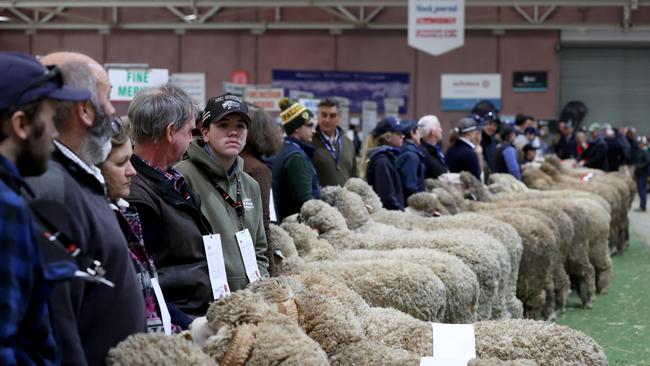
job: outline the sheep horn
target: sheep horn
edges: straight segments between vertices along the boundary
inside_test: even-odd
[[[232,341],[224,357],[220,363],[223,366],[243,366],[250,355],[253,347],[253,342],[257,326],[253,324],[243,324],[236,327]]]

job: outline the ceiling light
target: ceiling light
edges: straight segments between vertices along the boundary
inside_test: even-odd
[[[188,14],[190,15],[186,15],[182,18],[186,21],[193,21],[197,19],[198,18],[196,14]]]
[[[7,22],[11,20],[11,18],[6,16],[0,16],[0,22]]]

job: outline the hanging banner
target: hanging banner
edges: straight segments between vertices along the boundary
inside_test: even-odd
[[[165,84],[169,81],[169,73],[167,69],[154,69],[110,68],[108,71],[108,76],[112,86],[110,97],[110,101],[131,101],[136,94],[141,90],[146,88],[159,86]]]
[[[205,107],[206,93],[205,73],[177,73],[170,76],[169,82],[180,87],[184,90],[194,99],[197,104],[202,109]]]
[[[488,100],[494,104],[498,110],[501,110],[501,74],[441,74],[441,109],[444,111],[468,111],[472,109],[476,103],[482,100]]]
[[[379,112],[383,112],[383,100],[387,98],[400,98],[404,100],[404,105],[400,107],[400,114],[407,113],[409,90],[409,73],[377,73],[355,72],[320,71],[273,70],[273,88],[284,88],[288,96],[290,90],[299,90],[313,93],[315,100],[333,96],[343,97],[349,99],[349,110],[353,113],[362,113],[362,101],[374,101],[379,105]]]
[[[465,5],[463,0],[409,0],[408,19],[408,45],[432,55],[437,56],[463,45],[464,40]]]

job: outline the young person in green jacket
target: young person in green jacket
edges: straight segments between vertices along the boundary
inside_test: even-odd
[[[250,120],[246,103],[240,97],[230,94],[226,94],[209,100],[203,112],[201,129],[202,137],[192,142],[187,151],[187,158],[176,166],[192,189],[200,195],[202,200],[201,209],[215,232],[220,234],[227,280],[231,291],[243,289],[250,283],[268,275],[267,243],[263,223],[263,209],[259,185],[255,180],[243,171],[243,160],[239,155],[245,146]]]

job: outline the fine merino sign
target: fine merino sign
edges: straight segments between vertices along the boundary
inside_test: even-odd
[[[465,9],[464,0],[409,0],[408,19],[408,45],[415,48],[432,55],[437,56],[463,45],[464,43],[464,27]]]
[[[548,73],[544,71],[525,71],[517,72],[517,71],[513,73],[513,91],[518,92],[543,92],[547,90],[548,86]]]
[[[110,96],[110,101],[131,101],[136,94],[141,90],[150,87],[159,86],[165,84],[169,81],[169,74],[167,69],[153,69],[109,68],[108,73],[109,79],[112,85]]]
[[[476,103],[482,100],[488,100],[494,104],[499,109],[501,109],[501,74],[441,74],[441,109],[444,111],[470,111]]]

